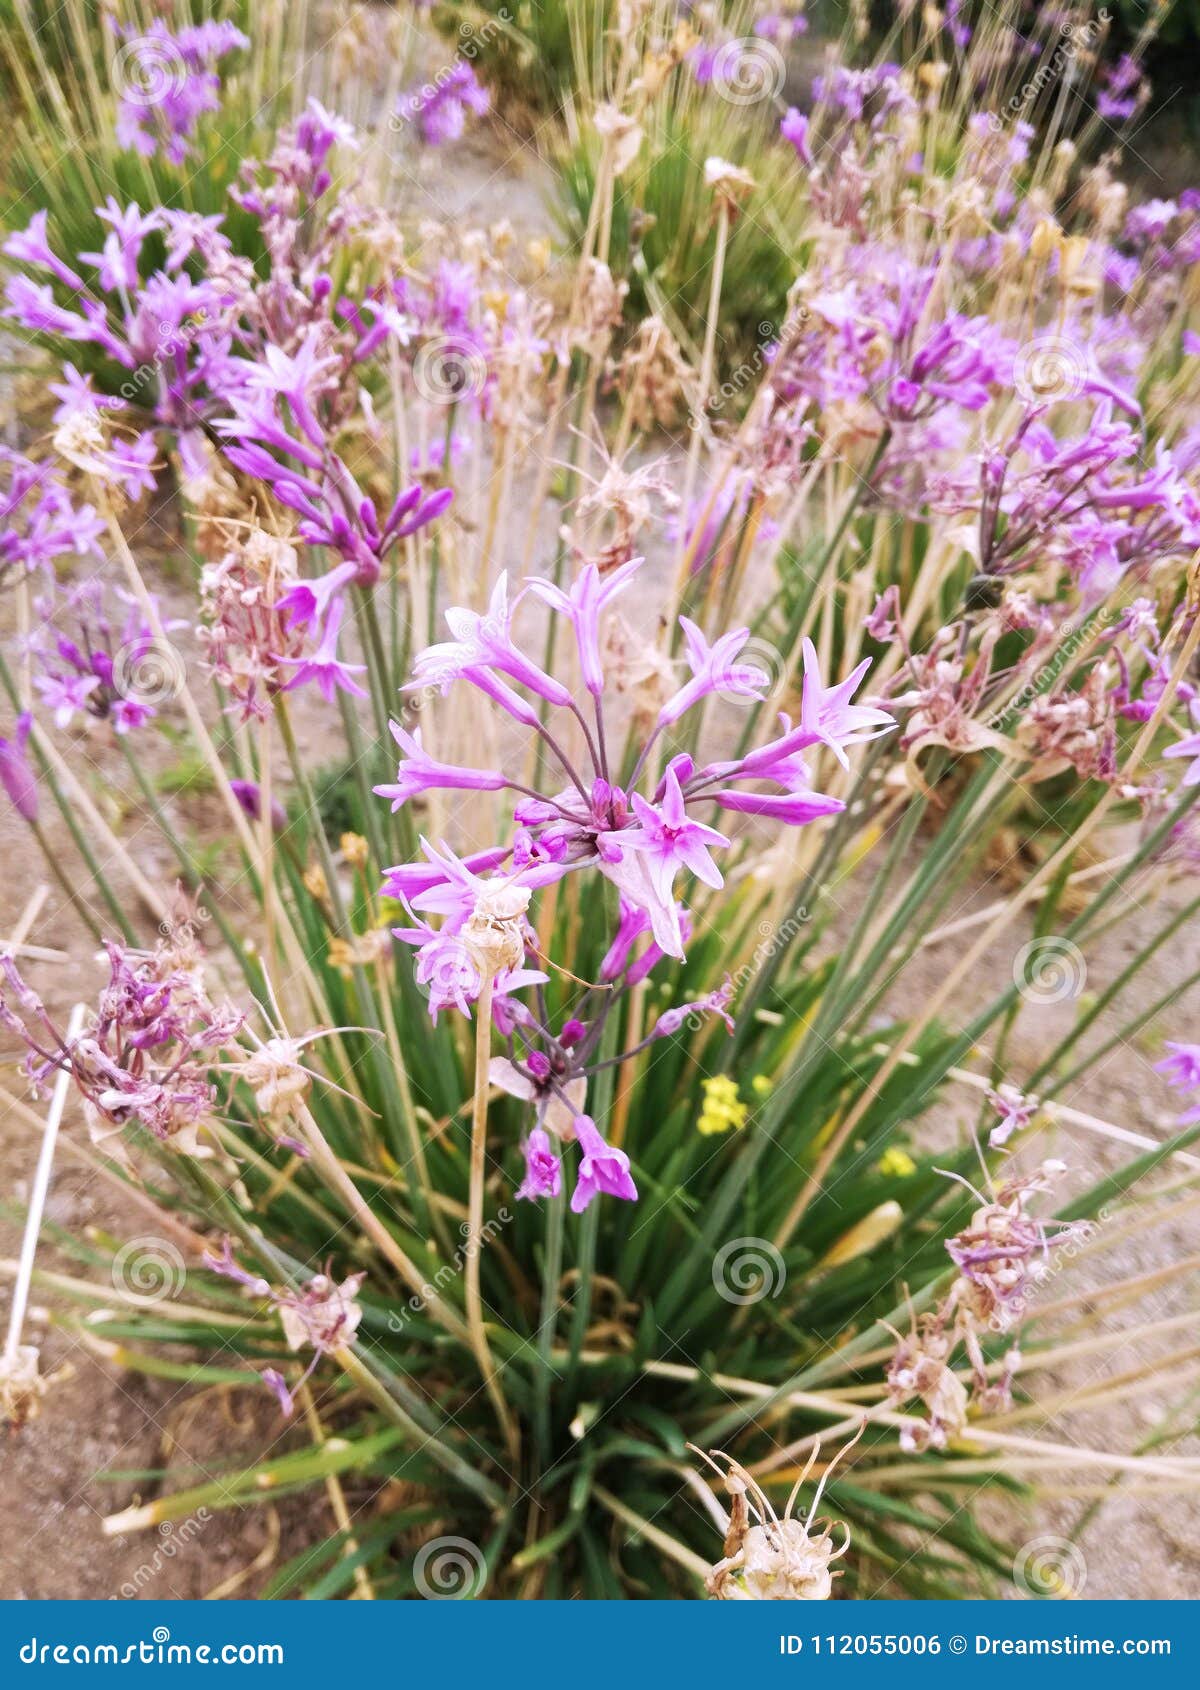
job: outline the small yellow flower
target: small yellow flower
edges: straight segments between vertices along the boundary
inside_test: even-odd
[[[759,1097],[764,1097],[772,1091],[774,1082],[770,1077],[764,1074],[757,1074],[752,1077],[751,1084],[752,1091]]]
[[[916,1163],[905,1150],[898,1146],[891,1146],[884,1153],[876,1165],[876,1171],[886,1176],[906,1178],[916,1173]]]
[[[748,1105],[739,1099],[737,1082],[727,1075],[720,1075],[703,1080],[704,1102],[697,1124],[698,1131],[705,1136],[723,1133],[731,1129],[739,1129],[744,1126],[748,1115]]]

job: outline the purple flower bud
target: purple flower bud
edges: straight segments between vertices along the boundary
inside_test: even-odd
[[[557,1196],[561,1190],[562,1174],[560,1158],[553,1153],[549,1136],[541,1127],[532,1129],[522,1148],[526,1163],[526,1176],[515,1195],[519,1199],[529,1200]]]
[[[253,820],[258,821],[261,817],[262,793],[258,784],[249,780],[237,778],[231,778],[229,785],[244,812]],[[287,827],[287,817],[285,808],[276,798],[272,797],[271,804],[271,825],[274,832],[281,832]]]
[[[18,719],[12,740],[0,737],[0,781],[19,815],[28,822],[35,823],[38,817],[38,790],[35,776],[25,754],[25,747],[32,725],[32,717],[24,711]]]

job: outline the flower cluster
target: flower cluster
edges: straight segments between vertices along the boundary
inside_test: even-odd
[[[127,38],[120,59],[124,73],[115,130],[119,145],[151,158],[161,150],[172,164],[181,164],[191,151],[190,142],[202,115],[219,109],[221,84],[216,65],[231,52],[250,46],[249,39],[230,22],[211,19],[172,32],[164,21],[154,18],[144,32],[134,26],[119,32]]]
[[[440,146],[459,139],[464,131],[468,114],[483,116],[490,108],[490,94],[479,82],[471,65],[464,59],[459,59],[432,81],[406,93],[400,100],[397,115],[402,123],[418,125],[422,139],[427,145]]]
[[[356,1299],[366,1277],[364,1272],[353,1273],[338,1283],[327,1273],[314,1274],[300,1291],[276,1292],[267,1280],[248,1273],[236,1263],[229,1239],[222,1239],[221,1255],[207,1255],[205,1261],[213,1271],[242,1285],[256,1297],[268,1299],[276,1309],[287,1345],[293,1352],[311,1348],[312,1356],[300,1380],[290,1387],[277,1369],[263,1369],[262,1379],[275,1394],[286,1417],[292,1417],[297,1393],[312,1375],[322,1358],[350,1345],[362,1318],[362,1308]]]
[[[90,505],[77,505],[47,464],[37,464],[10,448],[0,446],[0,555],[0,587],[39,570],[51,573],[59,559],[97,557],[103,524]]]
[[[981,1343],[984,1334],[1009,1334],[1024,1315],[1031,1295],[1049,1271],[1050,1246],[1081,1235],[1078,1223],[1047,1221],[1029,1213],[1030,1198],[1047,1191],[1066,1169],[1062,1162],[1046,1161],[1033,1174],[1004,1182],[991,1198],[974,1192],[980,1203],[967,1226],[945,1245],[958,1274],[941,1306],[914,1322],[909,1336],[900,1336],[887,1375],[889,1396],[897,1406],[919,1398],[927,1417],[906,1424],[901,1433],[901,1446],[909,1450],[942,1449],[965,1429],[970,1409],[992,1413],[1006,1407],[1020,1355],[1014,1346],[1007,1352],[998,1378],[991,1378]],[[961,1343],[971,1368],[972,1386],[970,1393],[952,1367],[954,1355]]]
[[[243,1015],[227,1002],[214,1005],[204,983],[202,962],[186,925],[164,937],[153,952],[138,952],[109,941],[106,945],[109,974],[88,1027],[68,1043],[55,1026],[41,999],[21,980],[10,957],[0,956],[8,987],[0,997],[0,1022],[17,1035],[26,1049],[25,1073],[37,1090],[59,1069],[68,1066],[84,1102],[85,1116],[93,1142],[112,1157],[130,1164],[122,1134],[132,1121],[175,1150],[197,1157],[212,1153],[198,1142],[198,1134],[213,1117],[218,1093],[209,1067],[218,1052],[234,1047],[243,1026]]]
[[[434,1016],[451,1005],[465,1013],[486,992],[497,1025],[510,1044],[511,1089],[535,1103],[537,1125],[578,1141],[582,1154],[574,1204],[582,1208],[599,1189],[632,1196],[622,1153],[607,1150],[572,1085],[587,1079],[616,991],[637,983],[663,958],[684,959],[692,915],[679,893],[694,881],[719,889],[724,880],[712,853],[730,847],[730,838],[699,815],[723,811],[801,826],[842,809],[842,802],[813,790],[806,754],[824,747],[848,765],[848,749],[891,728],[887,712],[851,702],[869,663],[832,687],[822,682],[812,644],[805,645],[805,680],[798,722],[782,718],[779,736],[735,759],[698,764],[689,752],[667,754],[681,722],[713,697],[760,701],[770,684],[762,669],[739,659],[749,631],[733,630],[711,644],[696,624],[681,617],[686,676],[665,701],[625,775],[610,762],[601,621],[608,608],[635,580],[642,561],[636,558],[608,575],[587,563],[569,589],[533,578],[512,602],[503,576],[485,613],[455,607],[445,613],[452,639],[427,648],[416,658],[412,688],[443,690],[464,681],[542,741],[552,775],[544,790],[530,788],[499,768],[459,768],[426,752],[419,735],[392,724],[402,754],[395,782],[375,788],[398,809],[433,790],[513,792],[511,839],[464,860],[423,840],[424,860],[390,869],[383,890],[403,903],[414,921],[396,934],[416,950],[416,970]],[[536,1013],[516,994],[545,985],[547,974],[524,964],[537,942],[526,912],[535,893],[574,873],[595,873],[615,888],[616,924],[598,985],[585,996],[585,1008],[556,1033],[546,1025],[543,998]],[[514,635],[514,617],[525,598],[549,605],[572,629],[581,685],[578,693],[527,656]],[[695,1003],[672,1007],[659,1019],[651,1038],[675,1034],[690,1015],[728,1014],[729,992],[719,992]],[[556,1190],[560,1173],[541,1135],[529,1148],[525,1195]],[[563,744],[569,733],[583,744],[583,765]],[[550,1108],[554,1099],[569,1107],[569,1126]],[[659,755],[668,755],[660,775],[648,773]]]
[[[162,647],[141,606],[120,587],[107,587],[102,577],[98,576],[45,593],[34,602],[40,624],[28,639],[35,687],[59,729],[69,726],[77,716],[109,722],[119,735],[137,729],[156,716],[158,706],[175,690],[182,673],[182,660]],[[187,625],[178,618],[163,624],[167,632]]]

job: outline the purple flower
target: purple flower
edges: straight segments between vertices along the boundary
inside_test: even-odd
[[[277,603],[277,609],[286,616],[290,628],[319,627],[327,622],[331,608],[357,575],[358,565],[350,560],[336,566],[321,577],[298,582],[283,593]]]
[[[1190,734],[1165,749],[1162,754],[1166,759],[1185,758],[1190,759],[1188,768],[1184,772],[1181,784],[1185,787],[1190,787],[1200,783],[1200,730]]]
[[[343,611],[340,603],[330,611],[319,645],[309,657],[284,659],[285,663],[297,671],[285,689],[289,691],[310,683],[315,683],[328,704],[333,703],[338,689],[357,697],[367,697],[366,692],[351,678],[356,674],[367,672],[363,664],[348,664],[338,658],[337,647]]]
[[[419,730],[411,735],[393,720],[389,725],[393,736],[406,755],[399,764],[396,783],[376,786],[373,790],[379,796],[391,798],[393,813],[414,797],[427,790],[446,789],[489,791],[501,790],[508,785],[507,777],[498,771],[488,771],[458,767],[441,763],[426,754],[421,744]]]
[[[571,621],[575,633],[584,685],[594,696],[599,697],[605,688],[600,650],[599,623],[601,613],[629,584],[644,562],[643,558],[633,558],[604,578],[594,563],[586,564],[568,592],[547,581],[535,580],[530,584],[533,591]]]
[[[814,163],[808,140],[809,128],[809,118],[794,106],[789,108],[780,123],[780,133],[782,138],[790,142],[805,165],[811,168]]]
[[[34,214],[25,230],[10,234],[5,241],[2,250],[9,257],[19,262],[50,270],[53,275],[74,291],[83,290],[84,283],[77,273],[54,254],[48,243],[47,227],[48,213],[43,209]]]
[[[526,1165],[525,1177],[515,1194],[517,1199],[531,1200],[543,1197],[556,1197],[562,1189],[562,1172],[560,1159],[552,1150],[549,1136],[543,1128],[535,1127],[530,1132],[522,1147]]]
[[[38,795],[36,779],[26,756],[25,748],[32,725],[32,718],[27,710],[18,717],[12,740],[0,736],[0,781],[18,814],[27,822],[34,823],[38,817]]]
[[[1171,1085],[1177,1089],[1187,1091],[1200,1089],[1200,1044],[1174,1041],[1166,1041],[1164,1047],[1170,1054],[1155,1065],[1155,1071],[1163,1074]]]
[[[821,681],[818,656],[812,641],[807,638],[803,641],[804,677],[800,724],[801,730],[827,746],[845,769],[849,767],[846,748],[872,739],[894,727],[894,720],[886,711],[871,706],[853,705],[850,701],[870,665],[870,659],[863,659],[845,680],[826,688]]]
[[[674,723],[696,703],[718,690],[741,697],[758,698],[770,684],[770,677],[760,668],[752,664],[736,664],[735,659],[750,638],[749,629],[734,629],[710,645],[701,629],[687,617],[680,617],[680,624],[684,631],[687,660],[692,671],[692,679],[674,694],[661,709],[658,720],[660,727]]]
[[[439,146],[460,138],[464,131],[468,113],[484,115],[490,107],[490,94],[478,81],[471,64],[464,60],[457,60],[452,66],[442,70],[434,80],[402,96],[398,106],[398,116],[405,122],[418,124],[423,139],[428,145]]]
[[[262,813],[262,793],[259,784],[248,779],[231,778],[229,785],[243,811],[254,821],[260,820]],[[287,825],[287,812],[278,799],[272,797],[270,808],[272,830],[277,833],[284,831]]]
[[[686,1024],[699,1026],[702,1017],[715,1014],[722,1018],[730,1032],[734,1032],[734,1022],[728,1011],[734,995],[733,982],[727,977],[721,987],[700,999],[670,1007],[662,1012],[653,1029],[653,1037],[672,1036]]]
[[[845,810],[845,803],[841,800],[812,791],[798,791],[776,794],[767,794],[724,788],[714,792],[713,797],[723,808],[732,812],[754,815],[797,827]]]
[[[581,1115],[575,1118],[574,1127],[581,1154],[570,1207],[573,1213],[582,1213],[596,1196],[603,1194],[630,1201],[637,1201],[638,1193],[629,1171],[629,1158],[623,1152],[608,1145],[589,1116]]]
[[[144,237],[162,227],[161,215],[156,211],[142,213],[136,204],[130,203],[123,210],[113,196],[109,194],[104,208],[97,208],[96,216],[110,227],[101,252],[80,252],[80,260],[98,268],[102,287],[107,291],[137,288],[139,281],[139,264]]]
[[[709,845],[728,846],[729,839],[709,826],[688,819],[682,792],[674,767],[665,776],[659,809],[635,793],[631,801],[638,826],[602,835],[602,872],[617,885],[626,898],[649,915],[656,943],[668,954],[683,958],[684,949],[677,908],[672,888],[676,875],[683,868],[716,889],[724,882],[709,853]]]
[[[425,648],[414,663],[412,688],[434,685],[444,690],[454,679],[465,678],[482,687],[504,705],[504,696],[498,696],[495,686],[487,685],[482,671],[493,669],[523,685],[554,706],[569,707],[573,701],[569,690],[522,654],[511,639],[512,610],[509,605],[507,573],[502,573],[494,588],[485,614],[456,606],[445,610],[445,620],[454,639]],[[521,700],[500,682],[498,686],[521,706]],[[535,714],[524,707],[525,717],[537,721]]]

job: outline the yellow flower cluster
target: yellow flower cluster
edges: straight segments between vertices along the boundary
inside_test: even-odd
[[[745,1125],[749,1105],[739,1100],[738,1083],[726,1074],[703,1080],[704,1104],[696,1126],[702,1135],[722,1134],[732,1128],[739,1129]]]
[[[876,1165],[877,1171],[884,1176],[908,1177],[916,1172],[916,1164],[911,1156],[899,1146],[890,1146],[884,1153]]]

